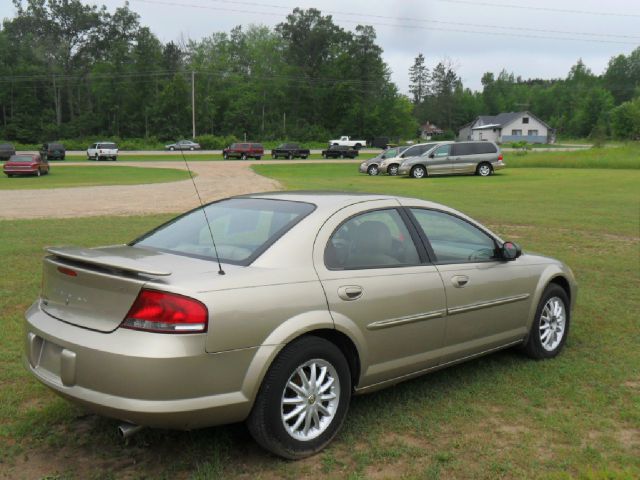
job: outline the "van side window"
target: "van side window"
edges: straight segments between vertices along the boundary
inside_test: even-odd
[[[442,145],[436,149],[433,153],[435,158],[444,157],[448,156],[449,154],[450,149],[450,145],[446,144],[448,145]]]

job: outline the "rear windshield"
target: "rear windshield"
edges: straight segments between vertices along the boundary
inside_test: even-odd
[[[257,149],[263,148],[262,145],[263,144],[255,143],[253,145],[252,143],[252,148]]]
[[[201,207],[173,220],[133,242],[132,245],[200,258],[215,260],[216,257],[206,219],[208,218],[221,262],[242,265],[248,265],[281,236],[307,215],[315,209],[314,205],[308,203],[268,199],[235,198],[213,203],[205,206],[206,218]]]
[[[62,144],[55,143],[52,143],[48,144],[48,149],[51,150],[63,150],[64,148]],[[46,146],[45,148],[47,148]]]
[[[104,143],[98,145],[98,148],[105,149],[117,149],[117,145],[114,143]]]
[[[29,155],[14,155],[16,156],[12,156],[9,160],[11,162],[31,162],[35,160]]]

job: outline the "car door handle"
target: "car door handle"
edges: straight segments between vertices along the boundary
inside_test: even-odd
[[[452,276],[451,281],[454,287],[458,288],[462,288],[466,286],[467,285],[469,281],[469,277],[468,277],[464,275],[457,275],[453,277]]]
[[[342,299],[346,301],[350,301],[355,300],[361,297],[363,293],[362,287],[353,285],[348,286],[342,286],[338,288],[338,296]]]

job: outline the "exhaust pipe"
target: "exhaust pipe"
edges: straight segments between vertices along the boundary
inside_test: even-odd
[[[131,424],[132,423],[123,423],[117,427],[118,434],[121,438],[125,439],[129,438],[139,432],[143,427],[143,426]]]

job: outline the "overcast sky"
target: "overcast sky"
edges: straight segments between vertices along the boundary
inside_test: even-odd
[[[502,0],[317,0],[313,1],[279,0],[130,0],[130,6],[163,42],[184,38],[199,39],[217,31],[228,31],[236,25],[263,24],[273,26],[282,21],[294,7],[314,7],[333,16],[335,22],[348,30],[354,29],[357,23],[373,25],[376,30],[379,44],[384,50],[384,58],[393,72],[393,79],[404,93],[407,89],[409,68],[419,51],[424,54],[430,67],[445,57],[454,62],[466,88],[481,89],[480,78],[485,71],[499,72],[503,68],[525,78],[563,78],[579,57],[596,73],[603,72],[611,55],[630,52],[640,44],[640,0]],[[16,11],[9,0],[0,0],[0,18],[12,17]],[[106,5],[111,11],[124,4],[124,0],[86,1]]]

